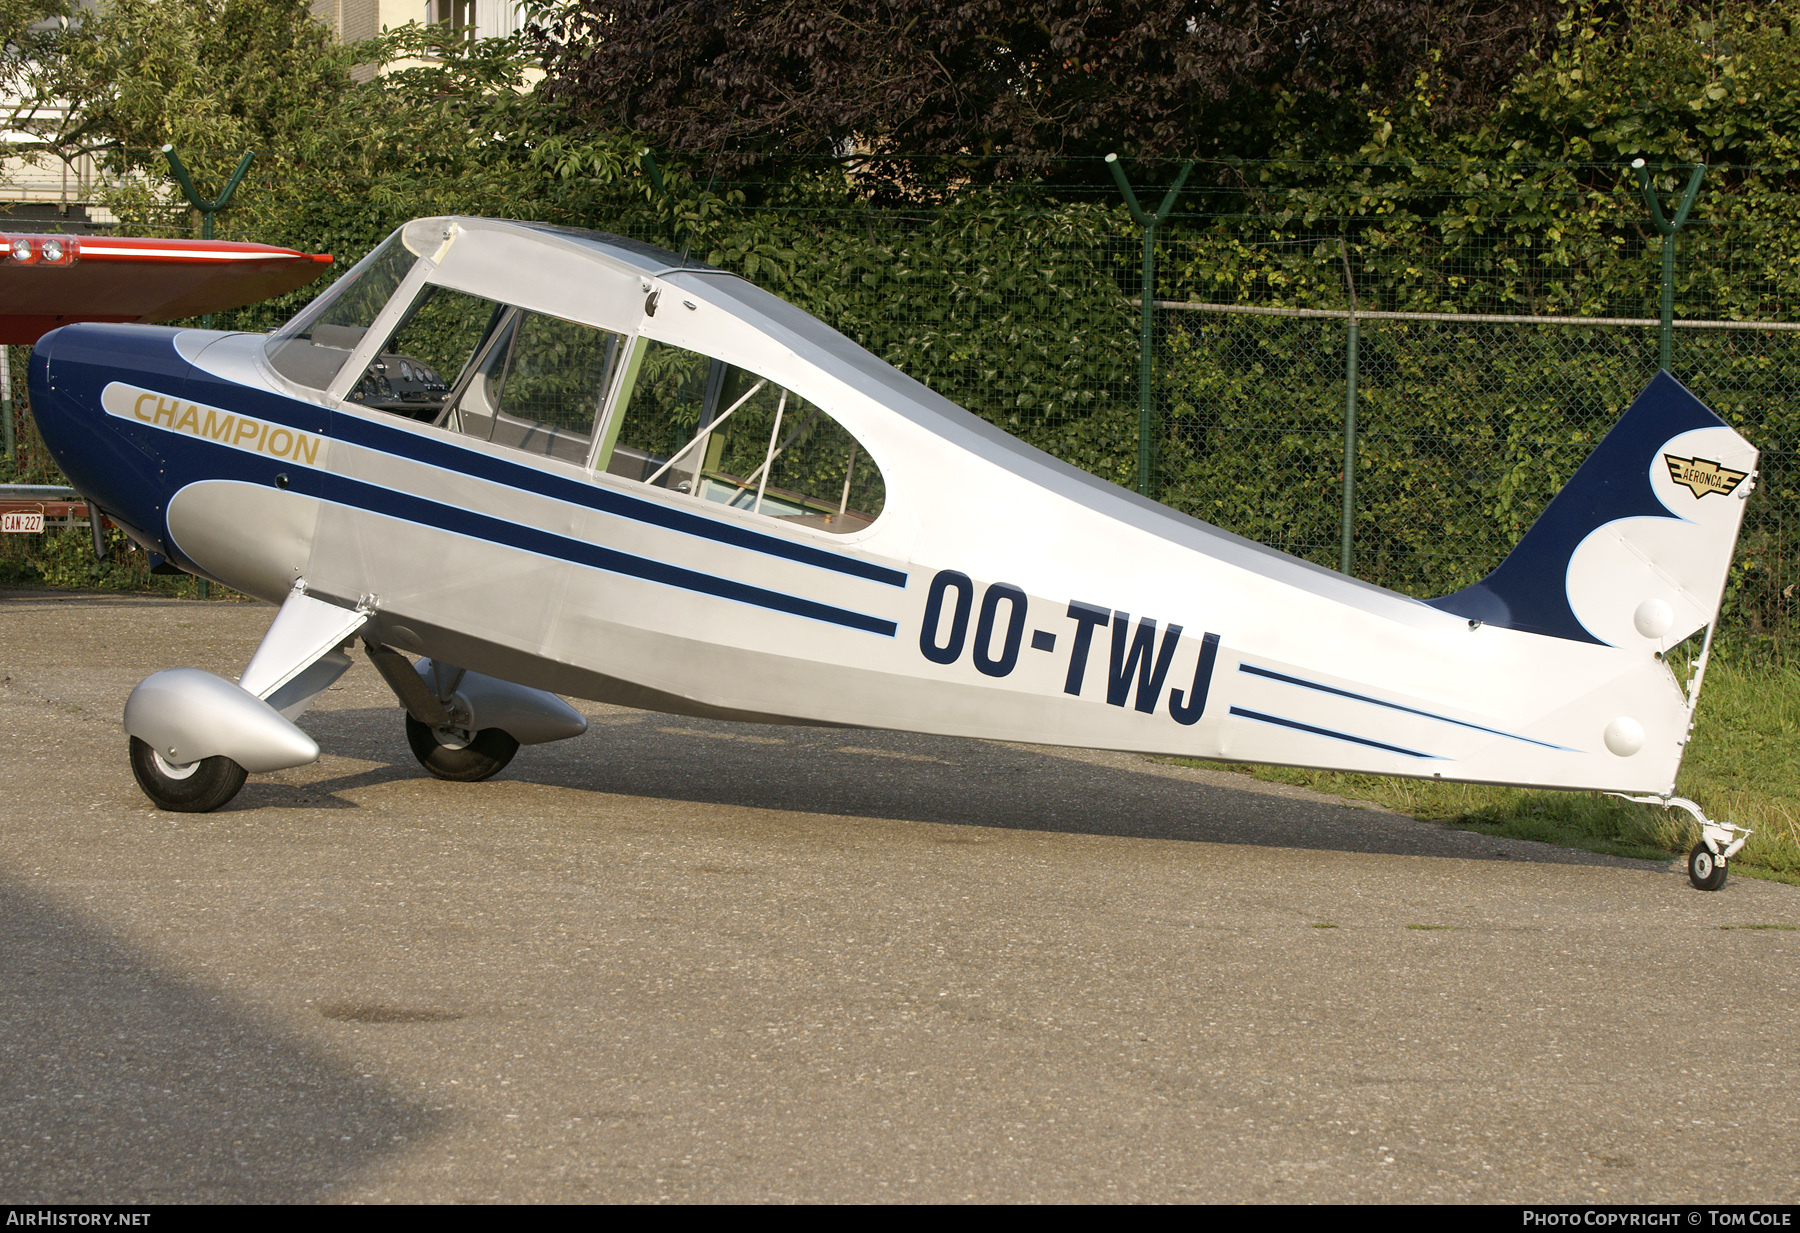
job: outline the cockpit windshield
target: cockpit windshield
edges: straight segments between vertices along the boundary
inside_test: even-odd
[[[319,390],[327,388],[418,258],[404,245],[401,231],[397,231],[284,326],[268,342],[265,353],[276,370],[291,382]]]

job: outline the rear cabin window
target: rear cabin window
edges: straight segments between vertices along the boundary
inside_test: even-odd
[[[623,374],[607,435],[595,460],[598,469],[688,494],[695,498],[838,534],[850,534],[869,525],[881,512],[886,494],[880,473],[856,440],[823,410],[766,378],[695,352],[652,340],[641,340]]]

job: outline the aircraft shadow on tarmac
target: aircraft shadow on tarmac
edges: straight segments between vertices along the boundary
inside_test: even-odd
[[[288,1203],[329,1198],[337,1185],[381,1158],[436,1134],[444,1117],[324,1058],[317,1050],[229,1006],[216,995],[169,974],[165,965],[113,938],[12,880],[0,877],[0,1025],[0,1189],[11,1203]]]
[[[1495,839],[1397,815],[1120,769],[985,741],[869,730],[739,724],[629,711],[599,717],[585,736],[568,742],[525,747],[493,783],[509,779],[581,791],[772,810],[1010,829],[1367,853],[1589,864],[1614,862],[1596,854]],[[253,779],[235,807],[346,807],[340,792],[397,780],[430,780],[408,752],[398,710],[346,709],[311,712],[303,722],[327,752],[385,764],[353,775],[311,782],[302,788]],[[468,785],[440,783],[447,801]]]

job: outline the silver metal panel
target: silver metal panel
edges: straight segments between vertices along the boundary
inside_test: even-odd
[[[237,589],[273,604],[282,603],[296,579],[302,576],[313,549],[322,503],[314,498],[287,491],[239,481],[213,480],[187,485],[170,500],[167,516],[169,529],[176,547],[210,576],[227,581]],[[255,528],[255,534],[245,534],[245,528]]]
[[[447,468],[336,441],[332,445],[333,470],[350,478],[578,540],[772,589],[813,596],[821,586],[835,587],[831,600],[862,611],[892,600],[896,588],[864,579],[823,573],[820,568],[567,502]],[[696,514],[721,525],[741,527],[773,541],[822,544],[840,555],[902,569],[902,562],[855,548],[838,537],[787,528],[768,518],[605,474],[596,474],[560,460],[533,459],[534,470],[561,475],[597,489],[606,489],[657,508]],[[432,436],[474,453],[521,462],[517,452],[409,422],[388,421],[401,430]],[[383,580],[383,600],[390,608],[408,590]],[[377,420],[379,412],[345,411]]]
[[[504,303],[519,303],[554,316],[623,333],[634,331],[643,314],[642,272],[601,247],[572,243],[566,236],[490,220],[462,218],[455,220],[459,234],[451,241],[428,281]]]

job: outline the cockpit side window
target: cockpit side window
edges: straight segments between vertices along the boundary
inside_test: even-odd
[[[367,330],[419,258],[405,247],[398,230],[277,332],[266,345],[266,353],[273,367],[291,382],[319,390],[327,389]]]
[[[346,401],[426,421],[438,419],[451,389],[504,309],[497,302],[434,285],[424,287],[393,332],[347,395]]]
[[[591,449],[593,428],[624,346],[618,334],[428,283],[348,395],[345,401],[435,424],[481,440],[579,464],[586,463]]]
[[[590,454],[594,425],[625,348],[620,334],[515,307],[499,308],[446,405],[440,422],[458,431],[507,446],[583,464]]]
[[[711,357],[652,340],[639,340],[627,365],[596,463],[599,469],[713,502],[837,534],[853,533],[870,524],[883,508],[886,494],[880,472],[852,435],[818,407],[768,379]]]

